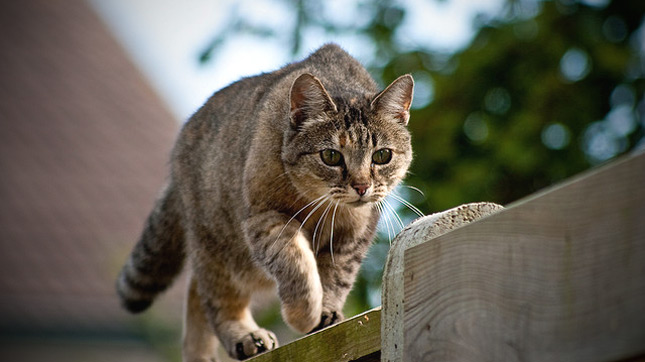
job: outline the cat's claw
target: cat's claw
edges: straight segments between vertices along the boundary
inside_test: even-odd
[[[321,320],[318,326],[317,326],[312,330],[308,333],[310,334],[318,331],[343,320],[344,316],[340,312],[334,311],[324,311],[321,316]]]
[[[260,329],[245,336],[237,343],[235,345],[235,357],[239,360],[247,359],[263,352],[275,349],[278,345],[276,336],[270,331],[264,329]]]

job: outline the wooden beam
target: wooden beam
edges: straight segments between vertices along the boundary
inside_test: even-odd
[[[378,361],[380,354],[381,307],[379,307],[353,317],[340,323],[299,339],[293,342],[269,352],[259,355],[249,360],[253,362],[313,361],[320,362],[355,361],[365,362]]]
[[[381,337],[382,351],[381,356],[383,361],[398,362],[402,360],[404,343],[403,339],[404,331],[403,309],[404,305],[404,254],[405,250],[431,239],[468,224],[483,217],[501,211],[503,207],[496,204],[483,202],[467,204],[445,211],[419,218],[409,225],[395,238],[389,251],[384,270],[382,288],[382,330]]]
[[[403,322],[404,326],[404,361],[615,361],[645,354],[645,154],[641,153],[587,173],[564,184],[530,197],[496,214],[405,250]]]

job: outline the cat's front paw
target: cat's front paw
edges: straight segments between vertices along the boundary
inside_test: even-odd
[[[333,311],[323,311],[321,317],[320,324],[308,333],[313,333],[343,320],[344,318],[341,312]]]
[[[309,303],[305,300],[301,300],[294,303],[289,303],[283,302],[282,307],[282,315],[285,322],[295,330],[302,333],[306,333],[319,323],[322,309],[320,303]]]
[[[235,345],[235,351],[231,355],[239,360],[243,360],[254,356],[263,352],[272,350],[278,347],[277,339],[274,333],[265,329],[260,329],[250,333],[239,340]]]

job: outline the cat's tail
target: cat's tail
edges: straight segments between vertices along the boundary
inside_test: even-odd
[[[184,239],[184,231],[181,224],[179,209],[179,197],[173,185],[166,188],[162,197],[158,199],[154,208],[147,220],[140,239],[133,249],[117,280],[117,291],[124,308],[133,313],[138,313],[143,311],[151,305],[155,297],[171,285],[175,277],[181,272],[185,258]]]

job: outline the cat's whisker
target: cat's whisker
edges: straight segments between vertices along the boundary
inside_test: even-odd
[[[301,231],[301,230],[312,215],[326,202],[330,199],[330,195],[324,195],[325,197],[315,205],[313,209],[309,212],[302,222],[296,233],[296,234]]]
[[[290,222],[302,211],[308,207],[314,205],[314,209],[311,210],[302,222],[298,229],[290,239],[296,237],[310,217],[315,213],[316,210],[332,197],[326,194],[314,200],[298,211],[287,223],[283,228],[281,232],[271,246],[272,249],[278,240],[279,240],[280,236],[288,224]],[[279,254],[288,244],[286,242],[275,254]]]
[[[383,200],[382,200],[375,204],[376,205],[379,211],[379,212],[383,218],[384,219],[385,227],[387,231],[389,243],[391,246],[392,236],[390,231],[389,216],[385,211],[382,204]]]
[[[388,234],[391,230],[391,236],[389,236],[390,244],[391,246],[391,243],[392,239],[396,237],[396,233],[392,213],[386,208],[385,204],[385,200],[383,200],[382,207],[384,211],[385,214],[387,215],[386,220],[389,226],[388,230]]]
[[[401,231],[405,226],[395,209],[391,206],[391,204],[386,201],[388,200],[384,200],[385,205],[395,217],[396,222],[397,221],[400,228]]]
[[[316,238],[317,232],[321,222],[321,220],[323,224],[323,228],[320,229],[320,233],[322,234],[324,228],[324,224],[326,221],[327,216],[330,210],[332,205],[331,201],[327,200],[328,204],[323,213],[319,219],[315,227],[313,234],[312,242],[312,246],[314,250],[316,255],[318,254],[319,245],[316,244]]]
[[[398,186],[407,188],[415,191],[422,195],[424,198],[426,197],[423,191],[416,187],[408,185],[402,183],[398,185]]]
[[[274,241],[271,247],[275,246],[275,244],[279,239],[284,231],[291,221],[293,221],[297,216],[299,214],[304,210],[306,209],[315,203],[326,197],[327,197],[327,195],[323,195],[318,198],[312,201],[303,207],[294,214],[287,222],[282,228],[280,232]]]
[[[389,229],[387,229],[387,225],[385,220],[385,216],[382,209],[380,204],[381,202],[382,201],[378,201],[374,203],[374,207],[375,207],[379,215],[379,224],[382,226],[384,223],[389,236]],[[381,221],[382,219],[382,223]]]
[[[392,212],[386,207],[386,201],[384,198],[382,205],[384,212],[387,216],[386,220],[389,226],[389,233],[391,230],[391,236],[389,236],[390,244],[391,246],[391,243],[392,239],[396,237],[395,224],[394,226],[393,216]]]
[[[322,237],[323,230],[325,227],[325,223],[327,219],[327,215],[332,206],[332,202],[327,199],[327,206],[323,212],[318,219],[318,222],[316,222],[316,226],[314,229],[313,235],[311,243],[314,253],[318,256],[318,249],[320,249],[320,237]],[[316,242],[316,237],[319,237],[317,244]],[[323,226],[321,229],[320,227],[321,222]],[[317,230],[320,228],[320,232]]]
[[[330,240],[330,251],[331,255],[332,265],[335,265],[333,253],[333,242],[334,228],[335,218],[339,203],[339,201],[337,201],[334,208],[332,215],[331,223]]]
[[[403,204],[420,217],[421,217],[425,216],[421,210],[420,210],[415,206],[401,197],[393,193],[389,194],[396,200]]]

